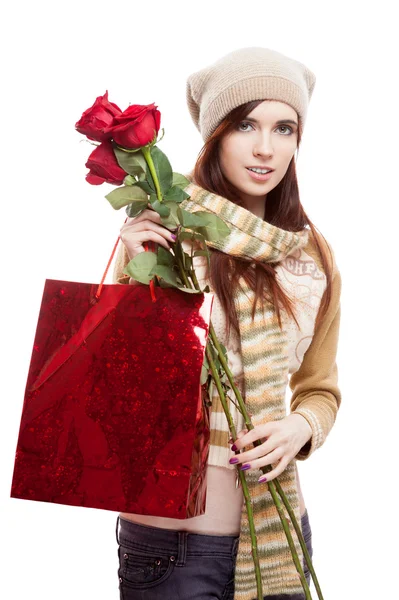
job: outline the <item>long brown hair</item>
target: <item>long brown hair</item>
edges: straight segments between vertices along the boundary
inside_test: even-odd
[[[252,310],[252,319],[254,319],[257,303],[259,299],[263,310],[265,300],[273,304],[280,327],[282,327],[280,311],[281,306],[290,314],[299,328],[295,314],[293,300],[286,295],[277,282],[275,268],[279,263],[266,263],[254,260],[250,261],[231,256],[216,249],[210,249],[211,260],[209,273],[211,284],[220,301],[226,316],[226,323],[229,336],[231,325],[239,334],[239,326],[234,301],[234,293],[238,286],[241,275],[255,294]],[[326,252],[319,240],[315,227],[306,214],[300,202],[295,160],[292,158],[286,173],[278,185],[268,193],[264,218],[266,222],[286,230],[295,232],[303,229],[307,224],[310,228],[309,235],[313,234],[327,280],[327,287],[321,302],[316,325],[326,312],[331,299],[331,289],[332,269],[328,264]],[[211,192],[224,197],[237,204],[242,206],[238,191],[223,175],[219,160],[220,140],[234,129],[237,125],[264,100],[258,100],[243,104],[231,111],[220,124],[204,145],[199,154],[194,168],[190,175],[194,183]],[[302,136],[302,122],[299,118],[298,147]]]

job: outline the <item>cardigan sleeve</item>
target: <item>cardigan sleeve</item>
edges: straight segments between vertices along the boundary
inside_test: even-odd
[[[315,450],[322,446],[334,424],[341,401],[341,392],[338,386],[338,370],[336,360],[339,332],[341,309],[340,297],[341,293],[341,275],[336,265],[332,276],[331,301],[327,312],[315,331],[310,345],[304,355],[300,368],[291,375],[289,383],[292,393],[290,404],[290,412],[302,415],[308,422],[312,430],[312,435],[310,439],[301,449],[294,459],[302,461],[308,459]]]
[[[120,240],[113,269],[112,278],[112,283],[117,284],[129,284],[130,280],[130,276],[122,272],[130,260],[127,251],[126,247],[122,241]]]

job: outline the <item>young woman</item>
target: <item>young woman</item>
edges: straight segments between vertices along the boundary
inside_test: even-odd
[[[336,361],[340,312],[341,279],[330,244],[318,233],[300,204],[294,157],[300,143],[309,102],[315,83],[315,76],[303,64],[266,48],[244,48],[229,54],[210,66],[188,77],[187,98],[190,115],[206,142],[190,175],[189,198],[181,205],[187,210],[208,210],[224,218],[232,231],[230,241],[211,244],[211,269],[203,256],[195,258],[194,266],[201,286],[209,285],[214,296],[212,319],[218,338],[227,347],[229,366],[253,416],[254,430],[246,432],[241,414],[230,405],[238,434],[235,446],[230,447],[227,422],[216,393],[211,408],[211,442],[207,472],[206,514],[186,520],[122,513],[117,518],[120,597],[124,599],[256,599],[256,585],[242,489],[237,484],[237,469],[244,467],[253,503],[265,598],[295,600],[305,598],[279,518],[266,483],[258,481],[261,466],[272,465],[267,481],[278,477],[301,524],[309,554],[313,555],[309,519],[300,485],[296,461],[306,459],[323,444],[334,423],[341,402]],[[152,241],[172,250],[174,235],[163,226],[158,213],[148,208],[121,227],[121,244],[114,268],[114,282],[136,284],[122,271],[131,258],[144,251],[143,242]],[[288,377],[291,390],[290,414],[286,414],[284,399]],[[251,446],[256,439],[265,440],[260,447]],[[305,565],[302,550],[296,540],[298,554]],[[190,251],[190,242],[184,241],[185,250]],[[247,289],[245,299],[238,289]],[[305,566],[308,583],[311,576]]]

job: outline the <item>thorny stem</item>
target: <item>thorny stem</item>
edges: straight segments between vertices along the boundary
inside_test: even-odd
[[[301,545],[304,551],[305,557],[310,569],[310,565],[312,565],[313,576],[314,571],[310,556],[307,550],[301,529],[296,520],[294,512],[290,506],[288,500],[283,491],[280,484],[277,479],[267,482],[267,483],[280,518],[283,528],[285,532],[295,565],[300,577],[302,586],[305,592],[306,600],[311,600],[311,596],[308,584],[304,574],[304,571],[299,559],[289,526],[275,488],[277,487],[285,505],[289,513]],[[218,357],[238,401],[240,411],[242,414],[248,431],[254,428],[247,411],[240,392],[236,385],[232,374],[226,361],[213,327],[212,323],[210,323],[210,336],[218,353]],[[190,269],[190,276],[196,289],[201,290],[194,269]],[[271,466],[267,465],[259,468],[264,474],[271,470]],[[256,446],[262,445],[262,440],[255,440],[253,444]],[[318,586],[318,596],[322,600],[320,587]],[[232,431],[232,438],[236,437]],[[242,470],[238,469],[239,473]]]
[[[242,487],[248,518],[251,541],[251,551],[255,568],[258,600],[263,600],[263,594],[262,581],[259,561],[256,532],[254,524],[252,504],[247,483],[245,477],[244,471],[238,470]],[[209,346],[209,341],[206,347],[206,353],[209,365],[218,391],[222,406],[229,424],[229,428],[233,435],[236,435],[236,431],[220,380],[219,375],[215,366]]]
[[[316,574],[314,570],[312,561],[307,548],[303,535],[302,530],[298,523],[296,519],[295,514],[287,498],[283,489],[278,481],[277,477],[274,481],[275,481],[277,490],[279,493],[285,505],[290,518],[298,537],[301,546],[304,553],[305,559],[307,564],[319,599],[323,600],[323,595]]]
[[[257,544],[257,539],[254,524],[252,505],[250,496],[244,472],[238,469],[247,511],[251,540],[251,548],[255,569],[257,589],[257,594],[258,600],[264,600],[263,592]],[[228,422],[229,428],[233,435],[236,436],[236,430],[226,399],[219,375],[215,365],[210,347],[210,340],[208,339],[206,347],[206,354],[213,378],[215,382],[221,402],[223,408]],[[180,260],[178,260],[179,269],[183,280],[187,288],[193,288],[188,279]]]
[[[151,154],[150,148],[143,146],[142,151],[143,155],[149,167],[150,172],[154,183],[158,200],[162,203],[162,194],[157,175]]]

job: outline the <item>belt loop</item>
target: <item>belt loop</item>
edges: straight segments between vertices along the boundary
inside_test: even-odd
[[[120,516],[118,515],[116,523],[116,532],[115,530],[116,536],[116,540],[118,545],[120,545],[120,543],[118,533],[118,528],[119,524]]]
[[[186,562],[187,546],[187,540],[188,532],[179,530],[178,533],[178,554],[176,563],[176,566],[184,566]]]

